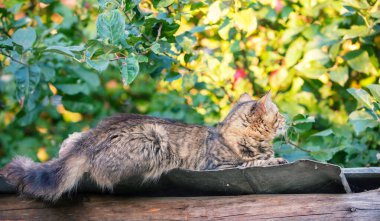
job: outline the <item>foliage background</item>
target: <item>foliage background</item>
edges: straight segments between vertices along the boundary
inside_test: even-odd
[[[75,131],[87,130],[104,117],[119,112],[139,113],[181,120],[188,123],[214,125],[226,115],[234,101],[245,91],[257,98],[270,89],[274,95],[273,99],[288,117],[290,126],[287,136],[274,141],[277,154],[291,160],[307,158],[336,163],[343,166],[358,166],[379,165],[380,136],[379,125],[380,96],[379,79],[380,19],[379,2],[368,0],[350,0],[344,1],[310,0],[300,1],[272,0],[254,1],[140,0],[125,1],[117,0],[46,0],[36,1],[9,0],[0,2],[0,51],[0,165],[4,165],[16,154],[26,155],[36,160],[45,161],[55,156],[63,139]]]

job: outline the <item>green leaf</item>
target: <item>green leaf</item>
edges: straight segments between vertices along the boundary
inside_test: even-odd
[[[191,53],[193,51],[192,49],[196,42],[196,40],[192,38],[185,36],[184,36],[179,43],[183,50],[187,53]]]
[[[370,109],[372,109],[371,98],[370,96],[365,90],[361,89],[350,88],[346,90],[358,101],[358,102],[362,104],[366,107]]]
[[[150,48],[151,48],[152,51],[156,54],[161,54],[161,50],[160,52],[161,47],[159,43],[155,42],[153,42]]]
[[[367,51],[360,49],[359,50],[351,51],[347,53],[344,57],[351,68],[359,72],[365,73],[367,74],[372,73],[376,73],[376,70],[372,64],[369,56]]]
[[[41,72],[44,80],[47,81],[51,81],[51,78],[52,80],[55,76],[55,69],[52,68],[48,66],[42,66],[41,68]]]
[[[173,37],[173,36],[176,32],[179,29],[180,25],[174,22],[170,24],[171,23],[164,22],[163,25],[161,32],[162,35],[160,36],[165,37]]]
[[[169,72],[165,77],[165,81],[172,82],[180,78],[181,78],[182,75],[180,73],[176,72]]]
[[[98,72],[102,72],[106,70],[109,64],[109,60],[104,58],[96,60],[92,60],[88,58],[86,58],[86,63],[92,68],[98,71]]]
[[[355,8],[359,9],[363,9],[365,10],[370,8],[370,6],[366,0],[346,0],[345,3],[346,4],[347,4]]]
[[[106,10],[115,9],[119,7],[120,5],[120,3],[116,0],[98,0],[99,5],[102,10]],[[129,0],[126,2],[130,2],[131,0]],[[131,1],[134,2],[135,0]]]
[[[27,96],[29,89],[29,69],[26,67],[22,67],[16,71],[15,72],[16,91],[16,96],[18,100],[22,100]]]
[[[315,61],[323,65],[327,64],[330,60],[328,54],[319,49],[314,49],[307,51],[304,56],[303,61],[304,62],[308,62]]]
[[[357,11],[356,9],[350,6],[344,5],[342,10],[341,13],[342,16],[350,16],[354,15]]]
[[[326,68],[322,64],[317,61],[312,61],[308,62],[302,61],[296,65],[295,68],[297,70],[302,73],[302,76],[313,79],[317,79],[326,72]]]
[[[40,80],[41,72],[41,70],[39,66],[35,64],[33,65],[31,65],[29,69],[29,92],[33,92],[37,86]]]
[[[40,0],[42,3],[49,4],[54,2],[56,0]]]
[[[371,12],[371,17],[374,18],[375,18],[379,19],[380,17],[380,11],[376,11],[372,13]]]
[[[61,54],[69,57],[73,57],[75,56],[73,52],[67,47],[63,46],[51,46],[47,47],[44,51],[47,52],[52,52]]]
[[[313,134],[312,136],[326,137],[327,136],[334,134],[333,130],[331,129],[326,129],[328,130],[324,130],[320,132]]]
[[[367,2],[370,6],[374,6],[376,4],[377,0],[367,0]]]
[[[378,126],[379,124],[370,114],[364,111],[353,111],[349,116],[349,121],[352,125],[356,134],[358,135],[362,132],[366,130],[368,128],[372,128]]]
[[[341,86],[343,87],[344,85],[347,81],[349,77],[349,75],[348,71],[349,71],[347,66],[341,66],[334,68],[329,72],[331,80],[337,83]]]
[[[13,40],[5,36],[0,36],[0,48],[12,48],[13,46],[12,41]]]
[[[218,33],[220,37],[224,40],[230,39],[229,38],[230,35],[229,34],[232,27],[233,29],[233,23],[229,21],[231,20],[227,18],[228,19],[225,19],[223,23],[220,26],[218,30]]]
[[[128,0],[130,1],[125,1],[125,10],[130,10],[135,7],[140,3],[140,0]]]
[[[320,150],[322,151],[311,152],[310,155],[316,160],[325,162],[329,160],[333,157],[333,153],[331,151],[325,150]]]
[[[211,22],[209,23],[215,23],[219,21],[223,15],[221,7],[221,2],[219,1],[215,1],[209,6],[207,16],[207,20]]]
[[[12,36],[12,38],[13,42],[23,47],[24,50],[26,50],[32,47],[34,42],[36,41],[36,33],[34,29],[30,27],[29,27],[25,29],[18,29]]]
[[[257,27],[257,20],[255,14],[255,13],[252,8],[247,8],[249,9],[242,10],[235,14],[234,21],[235,21],[235,25],[241,30],[245,31],[247,36],[251,35],[256,29]]]
[[[294,128],[297,133],[302,133],[308,131],[312,128],[312,126],[315,121],[314,117],[309,116],[301,114],[297,114],[293,119],[292,127]]]
[[[80,74],[80,78],[81,78],[87,83],[91,86],[94,87],[94,88],[99,86],[100,84],[100,80],[98,75],[90,72],[85,71],[87,72],[81,72]]]
[[[298,38],[298,39],[291,43],[288,48],[285,56],[286,66],[287,68],[291,67],[296,64],[301,57],[305,43],[305,42],[302,38]]]
[[[380,85],[378,84],[370,84],[372,85],[368,85],[367,87],[370,91],[373,96],[376,100],[378,102],[380,102]]]
[[[122,38],[124,34],[125,24],[124,18],[120,11],[116,9],[113,10],[104,12],[98,16],[96,23],[97,32],[99,37],[104,39],[108,39],[112,44],[118,44]]]
[[[137,76],[139,72],[139,64],[136,58],[134,57],[130,57],[128,58],[127,58],[123,61],[122,62],[121,72],[122,78],[124,85],[128,85],[132,83],[133,81]]]
[[[74,101],[68,100],[63,99],[62,102],[63,106],[64,104],[65,109],[73,112],[86,113],[93,113],[95,109],[94,105],[93,105],[90,103],[82,102],[78,101]]]
[[[163,7],[164,8],[169,6],[173,4],[174,2],[174,0],[160,0],[158,4],[157,3],[157,8]]]
[[[86,90],[83,85],[79,84],[57,84],[54,86],[66,94],[71,95],[77,94],[82,92],[85,93],[86,93]]]
[[[344,35],[343,39],[346,40],[346,39],[350,39],[358,37],[363,37],[369,35],[369,30],[367,26],[363,25],[359,26],[358,25],[354,25],[349,28],[351,29],[345,30],[340,30],[340,32]]]
[[[38,65],[33,65],[28,68],[29,67],[22,67],[16,71],[15,72],[15,79],[17,88],[16,89],[16,95],[19,100],[23,99],[29,95],[29,93],[33,92],[38,84],[40,80],[40,77],[41,71]]]
[[[20,118],[18,120],[18,124],[21,126],[26,126],[34,122],[35,122],[42,110],[42,108],[43,107],[39,106],[34,109],[30,111],[26,112],[26,114]]]
[[[148,62],[149,60],[147,59],[149,58],[143,55],[139,55],[137,56],[136,57],[139,63],[140,61],[140,63],[143,62]]]
[[[80,68],[74,68],[72,71],[79,77],[84,80],[87,84],[94,88],[98,87],[100,84],[100,80],[98,75],[87,70],[88,69]]]

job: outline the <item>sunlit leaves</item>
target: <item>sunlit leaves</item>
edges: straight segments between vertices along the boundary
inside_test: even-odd
[[[30,27],[29,27],[25,29],[18,29],[12,36],[12,38],[13,42],[23,47],[24,50],[30,49],[33,45],[33,44],[36,40],[37,37],[34,29]]]
[[[360,49],[359,50],[351,51],[347,53],[344,57],[351,68],[359,72],[361,72],[367,74],[373,73],[377,71],[375,69],[371,62],[370,58],[367,51]]]
[[[214,23],[218,22],[222,15],[221,6],[221,2],[219,1],[215,1],[210,5],[209,10],[207,15],[207,19],[212,23]]]
[[[305,42],[302,38],[298,38],[298,39],[291,43],[286,52],[285,58],[286,64],[287,67],[291,67],[296,64],[301,57],[303,52],[303,48],[305,44]]]
[[[369,28],[364,25],[358,26],[354,25],[356,26],[351,26],[350,29],[346,30],[341,30],[341,32],[344,36],[344,39],[349,39],[358,37],[362,37],[368,35],[369,33]]]
[[[372,95],[376,100],[379,104],[380,102],[380,85],[378,84],[370,84],[372,85],[368,85],[367,87],[370,91]]]
[[[242,10],[237,13],[236,14],[234,18],[235,24],[240,30],[244,31],[247,36],[251,35],[256,29],[257,27],[257,22],[256,18],[255,13],[252,8],[247,8],[249,9]]]
[[[153,0],[153,2],[154,6],[158,8],[162,8],[162,7],[164,8],[169,6],[174,3],[174,0]]]
[[[230,32],[231,28],[235,27],[234,26],[232,22],[231,22],[229,18],[225,19],[223,23],[220,26],[218,30],[218,33],[220,37],[224,40],[226,40],[230,38]]]
[[[130,85],[139,73],[139,64],[135,57],[129,57],[121,61],[122,63],[121,71],[122,79],[123,83],[126,85]]]
[[[337,83],[341,86],[343,87],[344,85],[347,81],[349,77],[349,71],[347,66],[339,66],[331,69],[329,73],[330,75],[331,80]]]
[[[105,40],[109,40],[111,44],[118,44],[123,36],[124,32],[125,24],[124,18],[120,11],[116,9],[113,10],[107,11],[106,11],[100,14],[97,19],[96,24],[97,32],[99,37]]]
[[[327,71],[326,70],[325,66],[329,61],[330,60],[328,54],[319,49],[312,49],[314,50],[307,51],[304,56],[300,63],[299,63],[295,66],[296,70],[297,70],[302,73],[303,76],[314,79],[318,78],[323,74]]]
[[[371,98],[369,94],[364,90],[362,89],[357,89],[351,88],[347,90],[353,97],[366,107],[372,109]]]

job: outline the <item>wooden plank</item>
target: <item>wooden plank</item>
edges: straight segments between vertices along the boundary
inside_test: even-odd
[[[22,199],[10,194],[0,195],[0,220],[127,220],[254,220],[263,220],[267,219],[278,220],[380,220],[380,190],[351,194],[316,194],[252,195],[230,196],[196,197],[136,197],[101,195],[79,195],[70,200],[65,200],[53,205],[29,199]]]

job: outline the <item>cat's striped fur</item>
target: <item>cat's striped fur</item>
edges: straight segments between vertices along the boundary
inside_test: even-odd
[[[98,126],[86,132],[76,133],[68,137],[62,144],[58,158],[49,161],[45,163],[36,163],[26,157],[17,157],[2,170],[1,174],[22,193],[30,196],[54,201],[61,197],[62,193],[68,192],[74,188],[84,173],[88,172],[92,178],[99,186],[112,189],[113,185],[124,179],[136,175],[141,175],[147,180],[157,179],[163,174],[174,168],[182,168],[194,170],[203,170],[234,167],[239,166],[257,166],[281,164],[287,162],[281,158],[274,158],[272,146],[272,141],[276,134],[284,128],[284,119],[271,99],[269,94],[257,101],[253,101],[248,94],[244,94],[234,106],[225,120],[214,127],[184,124],[179,122],[146,116],[130,114],[120,115],[104,119]]]

